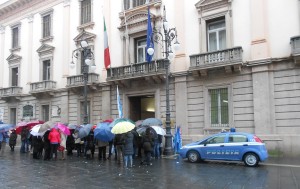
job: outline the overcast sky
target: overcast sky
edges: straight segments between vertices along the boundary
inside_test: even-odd
[[[9,0],[0,0],[0,4],[7,2]]]

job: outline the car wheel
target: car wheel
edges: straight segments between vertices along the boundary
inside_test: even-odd
[[[245,154],[244,158],[244,162],[246,166],[253,167],[257,166],[259,162],[259,160],[258,156],[254,153],[248,153],[246,154]]]
[[[200,160],[200,156],[198,152],[196,151],[189,151],[187,155],[188,161],[192,163],[199,162]]]

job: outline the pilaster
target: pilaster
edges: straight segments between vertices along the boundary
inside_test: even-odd
[[[180,77],[175,77],[175,94],[176,114],[176,125],[181,126],[181,130],[183,135],[187,135],[189,134],[188,129],[188,118],[187,109],[188,111],[187,102],[187,80],[186,76],[178,76]]]
[[[269,52],[269,44],[267,36],[268,36],[267,29],[267,7],[266,3],[267,4],[266,0],[251,0],[250,3],[251,13],[250,11],[251,17],[251,21],[250,19],[251,27],[251,59],[254,60],[261,59],[269,57],[270,53]]]
[[[63,72],[63,77],[65,77],[69,76],[69,65],[71,54],[69,53],[71,53],[69,41],[70,37],[70,0],[64,0],[63,20],[63,31],[61,32],[63,35],[63,63],[61,64]]]
[[[109,86],[106,86],[102,87],[102,112],[101,119],[103,120],[110,119],[112,117],[111,112],[111,87]]]
[[[27,18],[28,24],[28,40],[27,38],[28,42],[27,43],[28,47],[27,51],[28,57],[27,61],[28,63],[27,71],[28,75],[27,80],[28,83],[31,83],[32,79],[32,54],[33,50],[32,52],[33,42],[33,25],[34,17],[31,13]]]
[[[0,70],[3,70],[4,68],[5,57],[4,57],[5,41],[5,26],[1,25],[0,26]],[[0,74],[0,87],[3,87],[3,80],[4,74]]]

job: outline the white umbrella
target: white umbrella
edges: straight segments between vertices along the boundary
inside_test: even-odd
[[[39,125],[36,125],[31,129],[30,134],[34,136],[43,136],[46,131],[42,132],[39,132],[40,128],[42,124],[37,124]]]
[[[151,126],[155,131],[158,135],[166,135],[166,133],[164,129],[160,126]]]

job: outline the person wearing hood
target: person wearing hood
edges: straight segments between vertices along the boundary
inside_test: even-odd
[[[53,153],[55,156],[54,160],[57,160],[57,149],[61,141],[60,134],[57,130],[56,128],[52,128],[51,132],[49,134],[48,138],[50,141],[51,150],[50,154],[50,158],[53,159]]]
[[[15,129],[13,129],[11,134],[10,135],[9,141],[9,145],[11,149],[11,151],[14,151],[14,149],[16,145],[17,138],[17,134]]]

